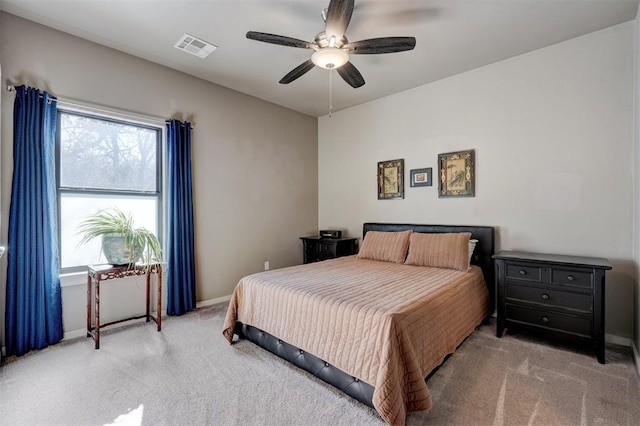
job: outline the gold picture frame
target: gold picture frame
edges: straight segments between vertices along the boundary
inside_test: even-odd
[[[475,197],[475,150],[462,151],[447,153],[438,155],[439,173],[439,198],[450,197]]]
[[[378,200],[395,199],[404,199],[404,159],[398,159],[394,160],[378,162]]]

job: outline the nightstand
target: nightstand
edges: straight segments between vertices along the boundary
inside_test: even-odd
[[[560,337],[569,337],[592,342],[599,362],[604,364],[605,272],[613,268],[607,259],[535,253],[507,251],[501,251],[494,256],[498,269],[497,337],[501,337],[505,328],[518,328],[542,331],[545,335]]]
[[[312,236],[310,237],[300,237],[303,243],[303,261],[305,264],[339,257],[352,255],[356,254],[356,238],[321,238],[317,236]]]

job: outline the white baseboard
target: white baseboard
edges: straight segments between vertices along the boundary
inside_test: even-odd
[[[605,342],[608,343],[624,346],[628,347],[632,346],[632,342],[630,338],[622,337],[617,335],[609,334],[605,334]]]
[[[231,298],[231,295],[220,297],[218,298],[201,301],[196,303],[196,308],[200,308],[224,302],[228,302]]]
[[[640,375],[640,355],[635,341],[631,341],[631,345],[633,352],[633,356],[636,368],[638,375]]]
[[[67,340],[68,340],[80,337],[86,336],[87,330],[85,329],[77,329],[79,330],[74,330],[66,332],[64,332],[62,341]]]
[[[640,353],[635,343],[632,339],[611,334],[605,334],[605,342],[630,347],[633,349],[633,356],[637,372],[640,376]],[[205,300],[196,303],[196,308],[201,308],[214,305],[220,303],[227,302],[231,299],[231,295]],[[86,336],[86,329],[80,329],[78,330],[74,330],[64,333],[63,340],[67,340],[80,337]],[[5,348],[3,345],[0,349],[1,350],[3,357]],[[166,311],[164,311],[162,316],[166,316]]]
[[[83,329],[78,329],[64,332],[62,341],[82,337],[89,337],[85,335],[87,332],[86,328],[81,328]],[[117,326],[123,326],[131,323],[127,322],[122,322],[122,323]],[[155,317],[156,312],[151,312],[151,315]],[[163,317],[166,316],[166,311],[163,312]],[[139,321],[142,322],[141,320],[145,318],[140,318]]]
[[[220,303],[227,302],[231,299],[231,295],[223,297],[201,301],[196,303],[196,308],[200,308],[209,306]],[[64,331],[63,340],[67,340],[86,336],[86,331],[84,328],[82,329],[73,330],[65,332]],[[167,316],[166,315],[166,309],[163,313],[163,317]],[[155,315],[155,312],[152,312],[152,315]]]

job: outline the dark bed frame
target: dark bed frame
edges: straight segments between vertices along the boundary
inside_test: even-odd
[[[333,366],[327,362],[255,327],[237,322],[234,331],[242,339],[246,339],[297,366],[339,389],[348,395],[373,408],[372,398],[374,390],[373,386],[358,379]],[[424,225],[376,223],[364,223],[363,228],[363,239],[368,231],[380,231],[387,232],[411,230],[423,233],[437,233],[470,232],[473,238],[478,240],[471,263],[481,267],[489,293],[490,301],[490,316],[495,310],[495,270],[493,258],[494,250],[494,228],[486,226]]]

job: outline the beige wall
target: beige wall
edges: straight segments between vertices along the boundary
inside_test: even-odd
[[[498,248],[605,257],[613,263],[615,269],[607,274],[606,305],[606,332],[628,343],[633,331],[633,299],[636,276],[632,251],[633,163],[633,91],[634,23],[630,22],[349,109],[319,119],[319,228],[345,228],[352,236],[361,236],[362,222],[371,221],[440,224],[472,224],[497,226]],[[437,180],[437,154],[465,149],[476,149],[476,197],[461,199],[438,199],[437,187],[405,188],[405,200],[376,200],[376,163],[380,161],[404,158],[406,179],[411,168],[432,167]]]
[[[2,114],[0,212],[2,216],[0,244],[6,244],[12,165],[12,110],[13,94],[3,89],[6,83],[30,85],[48,90],[63,99],[72,99],[155,117],[188,119],[195,123],[192,152],[196,230],[197,300],[202,301],[228,296],[241,276],[263,270],[263,261],[270,260],[272,269],[302,263],[300,236],[317,232],[317,120],[313,118],[204,81],[132,56],[62,33],[4,13],[0,13],[0,34],[3,77]],[[82,328],[85,312],[83,286],[63,287],[64,326],[66,332]],[[1,259],[0,270],[0,325],[4,332],[4,310],[6,259]],[[117,293],[112,306],[119,303]]]

